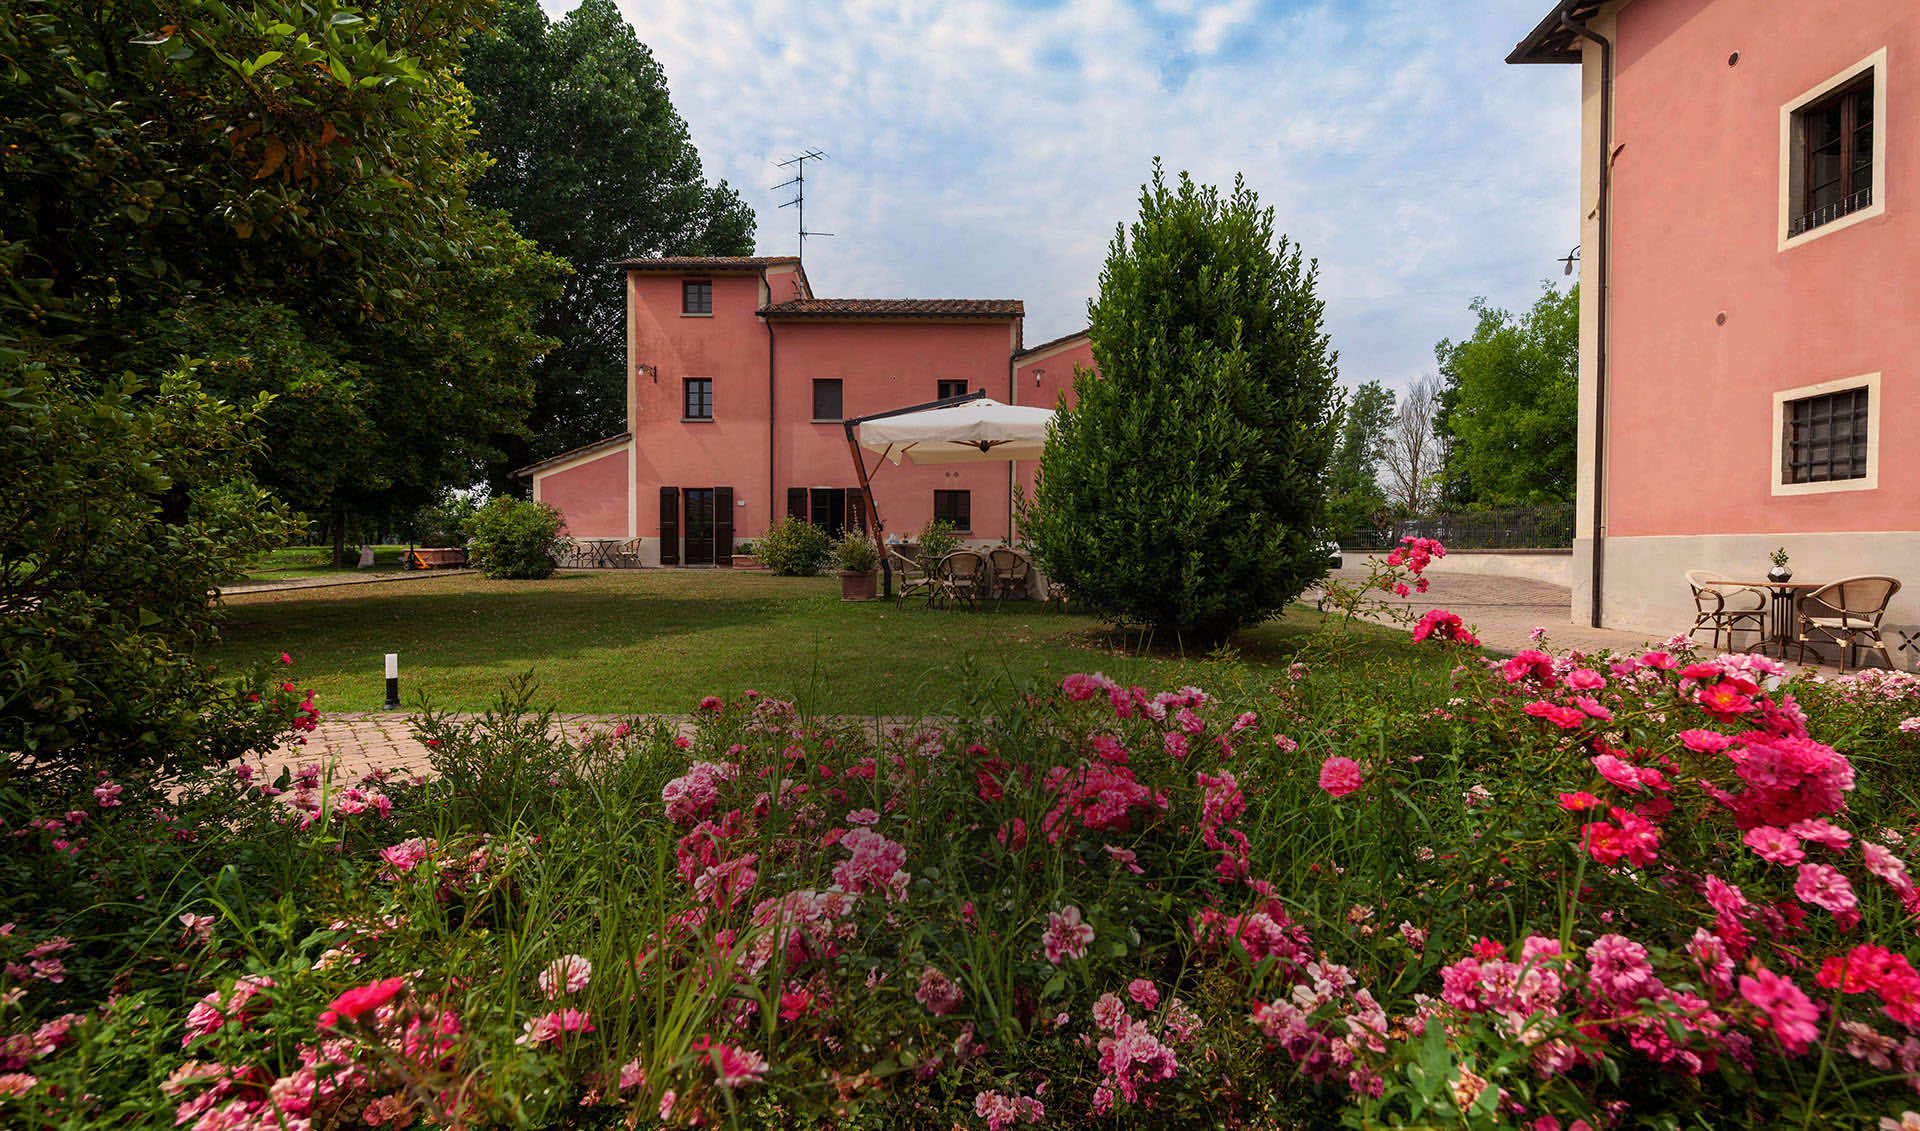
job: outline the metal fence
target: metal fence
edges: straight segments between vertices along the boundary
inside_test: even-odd
[[[1388,525],[1360,529],[1338,539],[1344,548],[1359,550],[1387,549],[1410,535],[1436,539],[1450,549],[1544,549],[1571,548],[1573,540],[1575,507],[1571,504],[1554,505],[1450,514],[1404,520]]]

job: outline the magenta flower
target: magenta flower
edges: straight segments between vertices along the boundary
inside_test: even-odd
[[[1364,782],[1359,764],[1350,758],[1336,755],[1327,758],[1323,764],[1319,778],[1319,785],[1326,792],[1336,798],[1344,797],[1362,788]]]
[[[1838,915],[1853,911],[1857,905],[1856,897],[1846,877],[1836,869],[1824,864],[1807,863],[1800,866],[1794,892],[1802,901]]]
[[[1077,906],[1069,905],[1058,911],[1049,913],[1047,926],[1043,934],[1043,946],[1047,960],[1056,966],[1065,958],[1077,960],[1085,956],[1088,946],[1096,937],[1092,927],[1083,921],[1081,910]]]
[[[1753,976],[1740,975],[1738,985],[1742,997],[1762,1012],[1755,1022],[1759,1027],[1771,1029],[1780,1045],[1790,1054],[1804,1052],[1818,1037],[1819,1008],[1789,979],[1757,966]]]

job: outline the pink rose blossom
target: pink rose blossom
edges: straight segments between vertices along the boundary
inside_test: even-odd
[[[1347,757],[1335,755],[1327,758],[1323,764],[1319,778],[1319,787],[1335,798],[1341,798],[1360,790],[1364,783],[1360,767],[1357,762]]]
[[[1048,924],[1043,935],[1043,945],[1046,958],[1051,964],[1058,965],[1063,958],[1078,960],[1084,957],[1088,946],[1095,938],[1094,929],[1083,921],[1081,910],[1077,906],[1069,905],[1048,915]]]

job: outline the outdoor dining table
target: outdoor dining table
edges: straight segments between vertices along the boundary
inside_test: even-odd
[[[1768,634],[1759,644],[1763,655],[1768,644],[1778,647],[1780,658],[1785,660],[1787,647],[1797,643],[1796,624],[1799,598],[1802,594],[1822,587],[1826,582],[1794,580],[1785,581],[1728,579],[1717,584],[1726,588],[1749,588],[1769,593]]]

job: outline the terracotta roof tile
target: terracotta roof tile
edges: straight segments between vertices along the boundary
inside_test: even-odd
[[[1024,347],[1014,354],[1015,360],[1034,354],[1039,353],[1060,345],[1079,339],[1090,337],[1090,328],[1083,329],[1067,334],[1030,346]]]
[[[895,318],[944,318],[948,317],[1003,318],[1024,317],[1024,306],[1020,300],[930,299],[804,299],[771,304],[758,310],[759,315],[772,318],[841,317]]]
[[[799,258],[791,256],[772,256],[768,257],[676,257],[630,258],[615,261],[610,265],[620,269],[671,272],[757,271],[772,266],[799,265]]]
[[[510,474],[517,478],[528,478],[538,471],[559,463],[604,449],[613,449],[633,439],[631,431],[565,451],[514,470]]]

